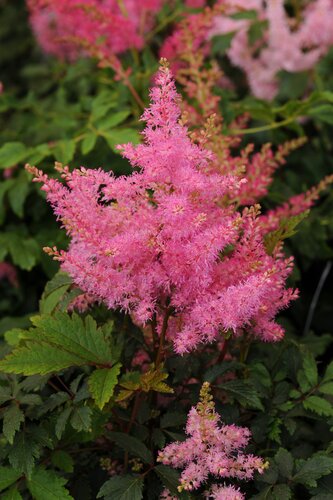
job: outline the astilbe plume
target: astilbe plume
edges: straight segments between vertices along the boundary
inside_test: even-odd
[[[280,249],[270,255],[266,252],[258,205],[238,211],[235,200],[244,181],[239,172],[220,173],[216,167],[216,157],[213,152],[190,140],[187,129],[180,120],[179,98],[168,67],[163,64],[156,78],[156,85],[151,91],[151,106],[142,114],[147,126],[143,133],[144,143],[137,146],[129,144],[123,146],[123,154],[137,170],[130,176],[117,178],[101,170],[87,170],[83,168],[70,172],[68,167],[57,167],[68,186],[30,167],[37,181],[42,182],[49,202],[71,238],[68,251],[47,250],[62,262],[62,267],[82,290],[105,302],[109,308],[120,308],[131,313],[139,324],[150,322],[155,326],[156,333],[173,340],[177,353],[183,353],[192,350],[202,343],[219,339],[222,331],[242,335],[244,330],[265,341],[279,341],[283,335],[283,328],[274,321],[275,314],[296,296],[292,289],[285,289],[285,281],[292,268],[292,259],[284,257]]]
[[[183,469],[180,479],[179,491],[186,490],[195,490],[201,487],[212,476],[216,479],[248,480],[252,479],[255,472],[263,473],[267,465],[261,458],[251,454],[247,454],[242,450],[248,445],[251,434],[248,428],[232,425],[225,425],[220,422],[220,416],[216,413],[214,403],[211,396],[209,382],[204,382],[200,394],[200,401],[196,407],[192,407],[189,413],[186,428],[187,439],[182,442],[175,442],[168,445],[159,453],[158,460],[164,464],[176,468]],[[224,492],[228,492],[230,496],[223,497],[219,496],[219,488],[215,485],[207,498],[220,498],[243,499],[242,495],[237,496],[237,490],[223,486]]]
[[[92,53],[100,52],[103,57],[108,58],[113,54],[118,54],[132,48],[141,49],[144,44],[144,34],[151,28],[154,14],[160,10],[163,0],[51,0],[27,0],[31,24],[38,41],[44,51],[58,57],[73,60],[84,53],[84,48]]]
[[[232,64],[241,68],[246,74],[252,92],[256,97],[270,100],[275,97],[278,92],[278,71],[297,72],[310,70],[333,44],[333,0],[312,0],[295,18],[289,18],[284,7],[284,0],[271,0],[267,2],[260,0],[227,0],[224,4],[226,8],[225,13],[216,17],[209,33],[209,38],[218,35],[235,32],[227,54]],[[257,20],[262,23],[263,33],[252,45],[249,40],[249,31],[252,21],[245,19],[234,19],[229,16],[243,9],[257,11]],[[267,29],[263,24],[267,22]]]

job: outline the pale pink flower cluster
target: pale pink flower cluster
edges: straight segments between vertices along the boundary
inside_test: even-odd
[[[107,57],[111,54],[118,54],[132,48],[141,49],[144,44],[144,35],[152,26],[154,16],[161,8],[163,0],[34,0],[27,0],[32,27],[40,45],[45,52],[61,58],[74,59],[84,53],[84,47],[94,47]]]
[[[282,338],[284,329],[274,321],[275,314],[296,296],[293,290],[285,288],[285,282],[292,268],[292,259],[287,259],[279,252],[269,256],[266,251],[258,206],[238,211],[236,200],[244,180],[239,172],[223,174],[216,169],[216,158],[212,152],[191,141],[187,129],[180,121],[179,97],[168,67],[162,67],[157,76],[156,85],[151,92],[152,103],[142,117],[148,123],[143,133],[144,143],[137,146],[129,144],[123,147],[123,154],[136,169],[131,176],[115,178],[112,174],[99,170],[87,170],[82,168],[71,173],[67,167],[60,169],[67,186],[31,168],[37,180],[43,183],[48,199],[72,240],[67,252],[54,253],[74,281],[82,290],[104,301],[109,308],[121,308],[131,313],[140,324],[145,324],[156,315],[158,330],[162,328],[163,318],[169,318],[168,337],[174,341],[176,352],[182,353],[192,350],[202,343],[218,340],[222,332],[231,331],[240,336],[244,328],[251,334],[265,341],[276,341]]]
[[[248,445],[251,435],[248,428],[222,424],[219,416],[216,412],[208,383],[204,383],[200,396],[200,401],[196,407],[192,407],[189,413],[186,428],[186,433],[189,437],[184,442],[175,442],[168,445],[159,453],[158,461],[171,467],[183,469],[180,479],[179,491],[186,490],[196,490],[214,475],[215,479],[251,480],[256,472],[262,473],[267,466],[261,458],[251,454],[247,454],[242,450]],[[214,487],[213,491],[218,492],[218,488]],[[211,498],[222,498],[220,495]],[[229,498],[243,498],[234,496]],[[238,490],[233,490],[235,495]]]
[[[245,496],[240,492],[239,488],[232,486],[221,486],[214,484],[208,492],[205,493],[205,498],[208,500],[245,500]]]
[[[266,3],[262,0],[226,0],[226,14],[216,16],[208,38],[218,35],[235,32],[231,45],[227,52],[229,58],[233,65],[241,68],[246,73],[251,90],[256,97],[270,100],[274,98],[278,92],[278,73],[282,70],[293,73],[310,70],[333,44],[333,0],[313,0],[303,9],[300,20],[288,17],[284,4],[284,0],[270,0]],[[257,20],[268,25],[263,30],[263,35],[251,46],[249,40],[249,30],[253,21],[245,19],[235,19],[229,16],[241,10],[257,10]]]

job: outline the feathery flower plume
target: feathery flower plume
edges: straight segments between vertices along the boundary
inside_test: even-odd
[[[261,473],[269,466],[260,458],[242,451],[248,444],[251,434],[249,429],[232,425],[221,424],[220,417],[216,412],[209,383],[205,381],[200,392],[200,401],[196,407],[192,407],[189,413],[186,428],[186,433],[189,437],[184,442],[175,442],[168,445],[159,453],[158,461],[170,466],[183,469],[180,480],[179,491],[187,490],[189,491],[196,490],[212,476],[218,479],[228,479],[249,480],[253,478],[255,471]],[[207,497],[217,499],[228,498],[237,500],[244,498],[235,488],[224,486],[220,489],[216,484]],[[221,493],[229,493],[224,498]]]
[[[132,48],[141,49],[144,44],[144,35],[152,26],[154,14],[160,10],[163,0],[34,0],[27,0],[30,16],[31,24],[39,43],[44,51],[59,58],[73,60],[84,53],[82,47],[91,47],[102,52],[107,59],[113,54],[118,54]]]
[[[56,215],[71,238],[68,251],[46,250],[62,263],[62,267],[83,291],[105,302],[109,308],[120,308],[132,314],[139,324],[150,322],[155,326],[156,334],[173,341],[177,352],[182,354],[196,348],[199,344],[218,340],[224,332],[242,335],[244,330],[265,341],[279,341],[283,335],[283,328],[274,321],[275,314],[296,296],[292,290],[285,288],[285,281],[292,268],[292,259],[286,259],[280,251],[267,254],[260,222],[260,210],[258,206],[238,210],[237,196],[244,181],[239,171],[223,173],[217,169],[215,153],[190,140],[187,128],[180,119],[179,97],[168,66],[164,62],[156,78],[156,84],[151,91],[151,104],[141,118],[147,122],[143,135],[144,143],[137,146],[129,144],[122,146],[123,154],[136,169],[131,176],[115,178],[112,174],[99,170],[88,170],[84,168],[70,172],[69,168],[56,165],[65,185],[30,166],[36,181],[41,182]]]

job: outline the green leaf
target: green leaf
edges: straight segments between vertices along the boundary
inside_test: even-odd
[[[93,132],[87,132],[82,142],[81,143],[81,151],[83,155],[87,155],[88,153],[92,151],[96,143],[97,139],[98,136]]]
[[[14,166],[25,159],[28,153],[28,150],[24,144],[20,142],[8,142],[0,148],[0,169],[3,169]]]
[[[35,460],[39,458],[41,453],[41,444],[37,442],[35,437],[29,433],[21,432],[15,436],[13,444],[8,455],[9,461],[13,468],[29,476],[30,476],[35,464]]]
[[[89,377],[88,382],[89,389],[96,404],[101,410],[112,396],[116,385],[117,384],[118,376],[120,372],[121,364],[118,363],[110,369],[106,368],[100,369],[95,370]]]
[[[69,500],[73,498],[68,491],[64,486],[67,481],[62,478],[57,476],[54,472],[40,468],[38,468],[32,473],[31,478],[27,480],[27,486],[34,500]]]
[[[9,189],[8,193],[8,197],[10,205],[13,211],[18,217],[23,218],[23,206],[30,189],[30,182],[25,171],[22,171],[19,176],[19,177],[15,179],[15,184]]]
[[[85,364],[83,359],[71,353],[64,351],[60,348],[45,343],[31,342],[27,342],[25,346],[16,348],[15,350],[0,362],[0,371],[7,373],[13,373],[27,375],[33,375],[37,374],[44,375],[49,373],[61,371],[72,366],[81,366]]]
[[[0,370],[9,373],[22,373],[26,375],[45,374],[62,370],[71,366],[81,366],[85,364],[107,365],[111,363],[111,351],[110,344],[101,328],[97,328],[96,322],[89,316],[83,320],[76,314],[69,315],[58,311],[52,316],[48,315],[36,316],[30,319],[35,326],[24,335],[24,346],[18,345],[13,352],[0,362]]]
[[[327,416],[332,416],[333,414],[333,408],[330,402],[318,396],[311,396],[309,397],[303,401],[303,405],[306,410],[310,410],[320,415]]]
[[[70,422],[73,428],[79,432],[82,431],[91,431],[91,423],[92,409],[87,406],[83,406],[76,408],[73,410]]]
[[[72,281],[68,274],[63,272],[59,271],[47,284],[41,298],[40,303],[40,313],[45,314],[53,312],[60,300],[68,290],[72,283]]]
[[[88,316],[83,320],[79,315],[75,314],[69,315],[61,312],[57,312],[52,316],[48,315],[36,316],[30,319],[37,328],[37,332],[32,332],[32,336],[38,334],[43,341],[52,343],[62,349],[72,353],[76,356],[80,357],[88,363],[93,363],[97,365],[111,365],[111,349],[109,343],[106,339],[102,329],[98,328],[94,319]]]
[[[2,491],[17,481],[21,476],[21,472],[17,471],[10,467],[6,467],[0,466],[0,491]]]
[[[115,129],[111,131],[104,132],[103,136],[106,140],[109,145],[114,151],[120,153],[116,146],[128,143],[137,144],[141,141],[140,140],[138,132],[134,129],[126,128],[121,129]]]
[[[113,441],[121,448],[128,452],[135,457],[142,459],[146,463],[150,464],[153,460],[152,454],[148,448],[138,439],[121,432],[109,432],[108,437]]]
[[[308,112],[308,115],[313,117],[319,120],[332,125],[333,123],[333,106],[328,104],[324,104],[319,106],[311,108]]]
[[[3,433],[6,438],[10,444],[13,444],[14,437],[16,433],[20,428],[21,424],[25,419],[24,414],[20,408],[15,404],[14,404],[5,409],[3,417]]]
[[[56,159],[61,163],[66,164],[70,162],[73,158],[75,153],[76,145],[75,141],[73,140],[62,140],[57,142],[54,148],[54,153],[53,153]]]
[[[179,486],[180,474],[174,469],[170,467],[163,465],[157,465],[154,469],[155,473],[157,474],[163,485],[165,487],[174,495],[178,495],[177,487]]]
[[[70,454],[62,450],[57,450],[52,453],[51,457],[51,461],[54,466],[61,470],[68,473],[72,473],[74,469],[74,462]]]
[[[128,475],[123,476],[117,476],[113,477],[104,484],[98,493],[97,498],[103,498],[106,500],[142,500],[143,496],[143,488],[144,482],[142,477],[137,475],[136,476]]]
[[[318,382],[318,374],[317,365],[315,359],[313,355],[310,351],[307,351],[304,356],[303,361],[303,367],[305,376],[309,383],[311,387],[314,387]]]
[[[4,493],[2,495],[2,500],[22,500],[22,496],[21,495],[16,487],[12,487],[14,488],[11,488]]]
[[[333,395],[333,382],[327,382],[319,386],[319,391],[324,394],[326,394]]]
[[[55,433],[58,439],[60,439],[64,432],[70,415],[71,415],[73,407],[68,407],[62,411],[57,420],[55,427]]]
[[[271,495],[272,500],[289,500],[293,497],[291,488],[286,484],[280,484],[274,486],[272,492],[272,497]]]
[[[109,115],[100,120],[96,123],[96,128],[99,130],[103,130],[103,131],[111,129],[121,123],[124,122],[129,115],[130,114],[130,110],[122,110]]]
[[[287,478],[290,479],[292,475],[293,472],[294,462],[293,458],[290,452],[283,448],[280,448],[276,454],[274,458],[275,461],[278,467],[279,471],[282,476]]]
[[[333,361],[331,361],[328,365],[326,369],[325,374],[323,380],[324,381],[326,381],[333,380]]]
[[[272,254],[276,246],[279,242],[284,240],[296,234],[296,228],[309,214],[309,210],[307,210],[298,215],[294,216],[287,219],[283,219],[280,223],[280,227],[275,231],[269,233],[264,237],[266,250],[269,255]]]
[[[236,32],[232,30],[232,32],[221,35],[214,36],[212,39],[212,54],[215,55],[223,55],[230,48],[232,40]]]
[[[297,473],[293,476],[292,480],[295,482],[310,486],[316,486],[316,481],[323,476],[330,474],[333,470],[333,458],[327,456],[321,455],[315,455],[302,463]]]
[[[8,250],[10,253],[14,264],[23,269],[29,271],[35,266],[40,255],[40,248],[36,240],[32,239],[34,238],[23,237],[13,232],[4,233]]]
[[[232,380],[222,384],[218,386],[224,390],[232,397],[238,401],[242,405],[246,407],[264,410],[264,408],[260,400],[257,392],[252,385],[246,382],[239,380]]]

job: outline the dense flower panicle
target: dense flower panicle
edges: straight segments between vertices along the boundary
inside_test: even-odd
[[[262,473],[267,466],[260,458],[242,451],[248,444],[251,434],[248,429],[232,425],[225,425],[220,423],[220,416],[216,413],[210,390],[209,384],[205,382],[201,390],[199,404],[190,410],[186,427],[186,433],[189,437],[184,442],[175,442],[168,445],[159,453],[158,461],[170,466],[183,469],[181,476],[179,490],[196,490],[212,476],[223,479],[228,478],[242,480],[251,480],[256,471]],[[224,498],[218,495],[220,488],[214,487],[208,498]],[[227,498],[244,498],[236,495],[238,490],[232,489],[228,491],[235,494]]]
[[[265,248],[259,207],[237,211],[236,200],[244,180],[240,172],[220,173],[216,167],[216,157],[213,152],[190,140],[187,129],[180,120],[179,97],[168,68],[163,66],[157,76],[156,83],[151,92],[151,104],[142,117],[148,124],[143,133],[144,143],[137,146],[129,144],[123,146],[123,154],[137,170],[131,176],[115,178],[112,174],[97,170],[78,169],[70,172],[68,168],[57,167],[65,181],[65,185],[32,168],[37,181],[43,182],[48,199],[71,238],[69,250],[55,254],[74,281],[83,291],[105,302],[109,308],[121,308],[131,313],[137,322],[144,324],[156,315],[158,328],[161,329],[164,315],[169,316],[168,337],[173,340],[177,353],[183,353],[195,348],[201,343],[218,339],[221,331],[233,331],[235,335],[241,335],[244,327],[257,337],[267,341],[279,340],[283,335],[283,329],[273,321],[276,313],[294,298],[293,292],[285,288],[285,281],[292,268],[292,260],[284,258],[281,251],[268,255]]]
[[[45,52],[58,57],[73,60],[83,53],[82,46],[90,46],[100,50],[107,59],[112,54],[117,54],[132,48],[141,49],[144,44],[144,33],[151,28],[154,14],[160,10],[163,0],[70,0],[27,0],[30,13],[31,24],[39,43]]]
[[[222,486],[215,484],[209,491],[205,492],[205,498],[208,500],[245,500],[245,496],[240,492],[239,488],[232,486]]]
[[[301,21],[288,17],[284,5],[284,0],[271,0],[267,3],[260,0],[245,1],[241,0],[225,1],[226,13],[216,17],[208,37],[235,32],[231,45],[227,52],[231,62],[245,71],[252,92],[257,97],[270,100],[278,93],[278,83],[277,76],[279,71],[297,72],[311,69],[333,44],[333,0],[316,0],[310,1],[303,11]],[[239,9],[256,10],[258,20],[263,23],[268,22],[267,30],[263,29],[263,35],[251,45],[249,39],[250,20],[229,18],[230,14],[237,12]]]

